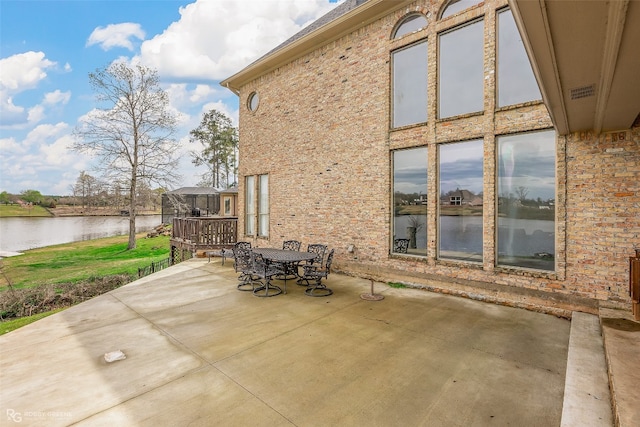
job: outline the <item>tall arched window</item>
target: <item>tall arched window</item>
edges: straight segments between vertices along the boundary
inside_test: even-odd
[[[406,17],[397,24],[395,29],[392,34],[392,39],[396,39],[413,32],[426,28],[428,23],[426,17],[421,14],[413,14]]]

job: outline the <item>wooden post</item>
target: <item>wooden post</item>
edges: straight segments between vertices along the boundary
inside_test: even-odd
[[[629,261],[630,261],[629,290],[632,302],[632,311],[635,320],[640,320],[640,248],[636,248],[635,251],[636,252],[635,257],[630,257]]]

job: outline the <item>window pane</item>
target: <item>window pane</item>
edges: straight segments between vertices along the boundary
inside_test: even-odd
[[[483,111],[483,21],[479,21],[450,32],[440,35],[439,109],[439,117],[443,118],[475,112]]]
[[[497,245],[498,255],[498,264],[548,270],[555,270],[555,197],[556,169],[555,134],[554,130],[502,137],[498,137],[498,241]]]
[[[256,111],[259,105],[259,95],[255,92],[254,92],[249,95],[248,102],[248,104],[247,104],[250,111]]]
[[[441,15],[441,19],[451,16],[472,6],[476,4],[481,3],[477,0],[451,0]]]
[[[259,236],[265,237],[269,235],[269,206],[268,175],[259,175],[259,204],[258,208],[259,212],[259,227],[258,232]]]
[[[405,49],[393,52],[393,128],[427,121],[427,43],[423,42]]]
[[[398,38],[410,33],[421,29],[427,27],[427,19],[422,15],[411,15],[405,19],[396,30],[393,38]]]
[[[426,203],[427,185],[427,147],[421,147],[413,149],[401,150],[393,152],[393,204],[394,208],[393,223],[393,232],[392,253],[394,249],[394,243],[396,239],[409,239],[407,253],[417,255],[426,255],[427,241],[426,219],[427,207]]]
[[[516,26],[511,10],[506,10],[498,13],[498,107],[542,99],[541,94],[519,32]]]
[[[440,206],[439,225],[440,229],[439,238],[439,257],[453,259],[482,262],[483,242],[483,140],[476,140],[467,142],[439,145],[439,164]]]
[[[245,205],[246,209],[245,214],[245,235],[255,235],[255,214],[256,216],[255,207],[255,176],[247,176],[245,179]]]

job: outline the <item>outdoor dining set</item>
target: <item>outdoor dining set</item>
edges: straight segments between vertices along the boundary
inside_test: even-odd
[[[287,280],[295,280],[297,285],[306,286],[305,294],[309,296],[328,296],[334,293],[321,281],[330,275],[334,252],[333,248],[327,252],[328,246],[321,244],[309,244],[306,251],[301,251],[301,242],[294,240],[288,240],[283,242],[282,248],[252,248],[251,242],[238,242],[233,246],[234,269],[239,275],[239,283],[237,288],[242,291],[251,291],[255,296],[264,297],[276,296],[286,291]],[[283,288],[274,284],[272,280],[279,280],[284,282]]]

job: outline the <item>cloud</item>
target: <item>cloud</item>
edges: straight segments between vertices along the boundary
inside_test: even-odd
[[[55,105],[60,104],[64,105],[68,103],[71,97],[71,91],[63,92],[59,90],[55,90],[57,91],[47,93],[44,95],[43,104],[48,105]]]
[[[55,67],[56,63],[45,58],[44,52],[36,52],[30,51],[0,59],[0,69],[3,71],[0,74],[0,126],[4,127],[18,125],[22,124],[29,120],[29,113],[25,107],[14,104],[13,96],[22,92],[36,88],[40,82],[47,77],[46,70]]]
[[[55,62],[45,59],[45,54],[42,52],[36,52],[30,51],[23,53],[14,55],[7,58],[0,59],[0,69],[2,69],[0,76],[0,90],[13,94],[21,92],[25,90],[35,88],[39,82],[48,76],[44,70],[56,66]]]
[[[170,102],[170,107],[178,118],[178,128],[186,133],[195,128],[199,125],[203,114],[214,109],[228,116],[237,127],[239,113],[237,109],[229,106],[228,103],[221,101],[221,98],[231,96],[230,92],[226,89],[218,85],[174,83],[163,86],[163,88],[169,96]]]
[[[86,47],[98,44],[104,51],[119,47],[134,51],[134,46],[130,38],[136,38],[140,40],[144,40],[145,34],[140,25],[135,23],[122,23],[120,24],[111,24],[105,27],[98,27],[94,29],[86,43]]]
[[[40,122],[46,117],[46,113],[48,109],[55,108],[62,105],[66,105],[69,101],[71,97],[71,91],[63,92],[56,90],[57,91],[46,93],[43,97],[42,102],[27,109],[23,107],[18,107],[12,104],[11,98],[8,98],[8,104],[5,106],[6,114],[12,114],[12,117],[4,117],[0,122],[1,128],[26,128],[35,125]],[[3,116],[5,111],[3,110]]]
[[[223,96],[227,96],[227,90],[218,85],[214,86],[202,84],[193,85],[189,85],[185,83],[175,83],[164,86],[163,88],[169,96],[171,104],[178,109],[183,108],[190,108],[205,102],[216,100]]]
[[[326,0],[199,0],[180,9],[181,19],[171,24],[164,32],[144,42],[141,47],[140,62],[158,70],[163,77],[190,79],[204,81],[219,80],[228,77],[264,54],[337,5]]]
[[[90,158],[79,154],[69,149],[73,140],[69,126],[65,123],[61,122],[56,124],[45,124],[37,126],[21,140],[13,138],[0,139],[0,146],[3,154],[0,158],[0,166],[2,170],[1,183],[2,188],[14,192],[30,188],[34,188],[49,193],[53,187],[60,195],[68,191],[68,180],[71,175],[75,181],[80,170],[89,169]],[[61,176],[67,177],[66,181],[60,180]]]
[[[26,147],[43,145],[52,140],[64,134],[68,131],[69,127],[66,123],[61,122],[54,125],[48,124],[39,125],[29,132],[23,142]]]
[[[200,120],[203,114],[208,112],[214,109],[230,118],[233,126],[238,128],[239,118],[239,109],[231,109],[228,104],[224,103],[220,101],[213,102],[207,103],[202,106]]]
[[[19,106],[14,105],[12,97],[8,96],[4,96],[5,94],[0,92],[0,124],[2,127],[9,126],[22,123],[28,120],[28,116],[24,108]]]
[[[444,144],[439,146],[439,178],[440,192],[447,192],[452,190],[461,189],[468,190],[477,194],[483,191],[483,140],[473,140],[460,143]]]
[[[78,157],[76,153],[70,149],[73,142],[73,137],[67,134],[55,140],[53,143],[44,145],[40,148],[40,151],[43,155],[44,164],[45,168],[59,169],[62,165],[63,166],[78,170]]]
[[[21,154],[25,152],[25,147],[18,143],[12,136],[11,138],[0,138],[0,152],[2,152],[4,156],[11,154]]]

